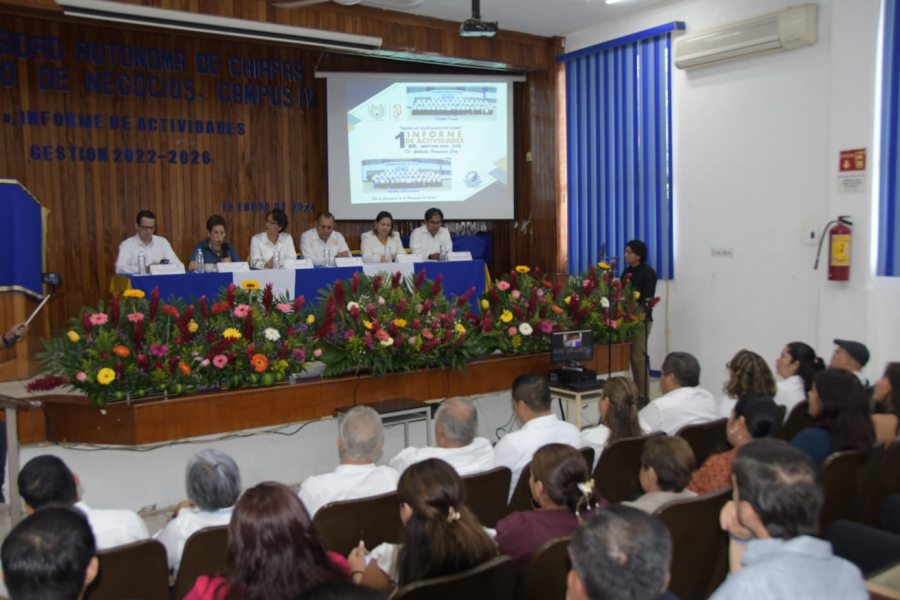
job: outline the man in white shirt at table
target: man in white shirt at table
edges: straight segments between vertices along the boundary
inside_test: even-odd
[[[648,432],[662,431],[669,435],[676,435],[683,426],[705,423],[719,419],[717,404],[712,394],[699,386],[700,364],[694,356],[685,352],[673,352],[666,356],[662,365],[659,386],[664,395],[652,401],[640,411],[639,417],[642,428]]]
[[[515,379],[512,386],[513,411],[518,420],[523,424],[521,429],[508,434],[501,438],[494,448],[495,466],[505,466],[511,469],[512,475],[509,495],[510,499],[523,469],[532,459],[534,452],[548,443],[560,443],[579,448],[581,444],[580,431],[573,424],[560,420],[551,410],[551,398],[548,378],[533,374],[524,374]]]
[[[145,209],[138,212],[136,219],[136,225],[137,233],[121,242],[115,265],[116,274],[139,274],[139,254],[144,253],[145,268],[156,264],[165,263],[184,266],[173,250],[169,242],[164,237],[153,235],[156,228],[156,218],[153,212]]]
[[[344,237],[340,232],[334,231],[335,219],[331,212],[324,211],[317,214],[315,226],[302,233],[300,240],[302,257],[310,260],[315,265],[325,265],[325,248],[329,249],[331,253],[331,258],[350,257],[351,253]]]
[[[408,467],[429,458],[438,458],[447,462],[462,476],[489,470],[494,467],[494,453],[492,445],[486,438],[476,437],[478,429],[477,411],[472,403],[462,398],[450,398],[442,402],[436,413],[435,424],[435,435],[437,447],[430,446],[421,448],[408,447],[398,453],[388,464],[400,474]]]
[[[381,457],[384,441],[383,425],[379,413],[367,406],[356,406],[346,413],[341,422],[337,443],[341,463],[333,472],[309,477],[301,485],[299,495],[311,518],[323,506],[338,501],[364,498],[395,491],[399,477],[398,473],[392,468],[375,464]]]
[[[430,260],[439,260],[442,249],[446,252],[452,252],[453,246],[449,231],[443,225],[443,212],[437,208],[431,208],[426,210],[424,224],[412,231],[410,238],[410,249],[412,253]]]

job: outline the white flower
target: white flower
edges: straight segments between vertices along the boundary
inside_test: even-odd
[[[394,341],[392,337],[387,337],[386,339],[380,340],[381,341],[379,343],[383,346],[387,347],[393,345]]]
[[[275,342],[279,340],[281,336],[278,330],[274,328],[266,328],[264,331],[264,336],[267,340],[271,342]]]
[[[604,308],[608,308],[610,307],[610,303],[608,298],[606,297],[601,297],[600,302],[601,307]]]
[[[409,344],[414,346],[416,344],[417,340],[418,339],[414,336],[412,336],[408,338],[408,342]]]
[[[533,332],[533,328],[529,323],[525,322],[520,324],[518,328],[520,334],[524,336],[530,336]]]
[[[350,311],[354,309],[359,309],[360,307],[359,303],[358,303],[354,301],[351,301],[347,303],[346,307],[347,311]]]
[[[380,305],[384,305],[386,301],[385,300],[382,296],[378,296],[377,299],[378,304]]]

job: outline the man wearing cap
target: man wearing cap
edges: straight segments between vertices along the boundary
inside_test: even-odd
[[[838,368],[845,369],[853,373],[859,380],[862,386],[867,389],[871,386],[869,380],[862,370],[869,361],[869,351],[865,345],[856,341],[839,339],[835,339],[834,343],[836,347],[830,361],[829,368]]]

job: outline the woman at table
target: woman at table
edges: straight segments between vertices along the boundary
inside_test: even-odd
[[[206,223],[207,239],[199,242],[193,247],[188,264],[188,271],[197,271],[196,259],[198,251],[203,254],[204,265],[210,265],[222,262],[237,262],[241,260],[235,248],[225,241],[227,235],[225,219],[221,215],[215,214],[208,218]]]
[[[394,262],[397,255],[404,252],[399,233],[393,230],[393,219],[391,213],[382,211],[377,214],[371,231],[363,232],[361,236],[361,253],[364,263]]]
[[[265,219],[265,231],[257,234],[251,238],[250,251],[250,264],[253,269],[265,269],[274,268],[275,264],[274,257],[277,250],[280,260],[293,259],[298,255],[291,234],[284,232],[288,224],[288,219],[286,214],[282,209],[276,208],[267,213]]]

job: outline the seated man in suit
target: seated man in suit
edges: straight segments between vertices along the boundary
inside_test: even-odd
[[[384,433],[380,415],[368,406],[357,406],[347,412],[341,423],[337,441],[340,464],[333,472],[309,477],[301,485],[299,495],[312,518],[321,507],[333,502],[368,497],[395,491],[399,477],[395,470],[387,466],[376,466],[375,462],[381,458],[384,441]]]
[[[1,553],[4,578],[9,596],[12,600],[37,598],[74,600],[81,597],[84,590],[96,577],[100,564],[95,554],[95,541],[85,515],[73,508],[64,506],[49,506],[35,512],[14,527],[3,543]]]
[[[655,399],[640,411],[639,416],[643,429],[651,432],[662,431],[669,435],[675,435],[683,426],[709,422],[719,418],[716,401],[710,392],[699,387],[700,365],[695,357],[685,352],[672,352],[665,359],[662,365],[659,383],[663,396]]]
[[[855,565],[833,555],[831,543],[812,536],[817,533],[824,496],[815,465],[805,453],[780,440],[759,439],[739,448],[732,468],[733,498],[721,510],[720,523],[731,539],[729,551],[730,575],[712,596],[713,600],[748,598],[830,598],[846,600],[866,600],[869,596],[861,573]]]
[[[179,265],[183,264],[178,258],[168,241],[164,237],[153,235],[156,228],[156,218],[154,213],[148,210],[140,210],[136,217],[136,225],[137,233],[121,242],[115,265],[115,272],[121,274],[139,274],[139,256],[143,254],[145,268],[155,264],[166,263]]]
[[[576,530],[569,547],[571,565],[567,580],[567,597],[571,600],[654,600],[675,598],[672,594],[664,591],[668,586],[672,552],[671,534],[662,522],[645,512],[624,505],[612,505],[594,514],[585,524]]]
[[[79,498],[78,491],[79,479],[60,458],[52,455],[40,455],[30,460],[21,470],[18,477],[19,491],[25,503],[24,508],[25,512],[30,513],[48,504],[60,504],[72,506],[86,515],[94,536],[98,550],[109,548],[149,538],[147,527],[135,511],[119,509],[92,509]]]
[[[548,378],[533,374],[525,374],[516,378],[512,386],[513,410],[517,419],[522,423],[522,428],[506,435],[498,441],[494,449],[495,466],[505,466],[511,469],[512,474],[509,498],[511,498],[523,469],[531,460],[536,450],[548,443],[562,443],[578,448],[581,444],[580,432],[574,425],[560,420],[551,410],[551,398]]]
[[[389,466],[401,474],[408,466],[429,458],[439,458],[449,463],[462,476],[491,469],[494,465],[494,453],[492,445],[486,438],[476,437],[478,426],[477,411],[472,403],[462,398],[450,398],[441,403],[436,414],[435,425],[435,436],[438,447],[427,447],[421,448],[407,447],[389,461]]]

